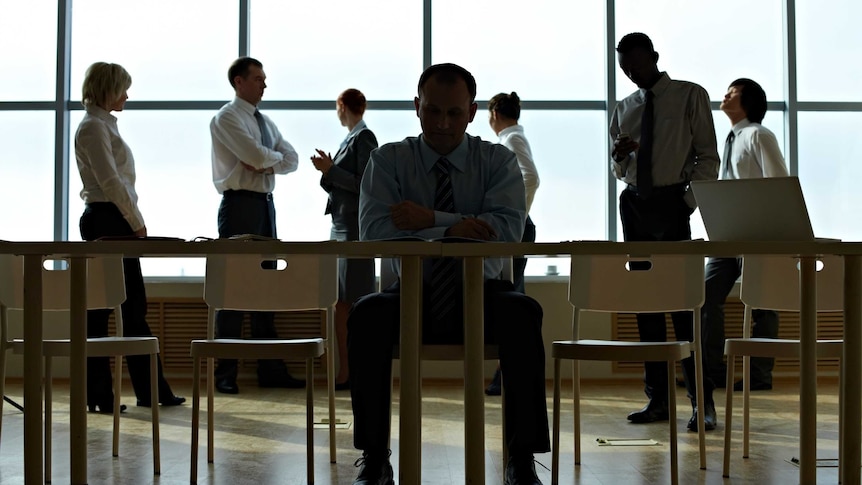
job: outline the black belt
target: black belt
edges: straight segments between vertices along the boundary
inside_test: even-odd
[[[685,182],[677,184],[657,187],[653,187],[651,190],[652,195],[653,194],[680,193],[681,194],[686,191],[688,186],[688,182]],[[638,187],[632,184],[628,184],[626,189],[637,195],[638,191]]]
[[[272,193],[264,193],[246,190],[226,190],[222,193],[224,197],[241,197],[258,199],[262,200],[271,201],[272,199]]]

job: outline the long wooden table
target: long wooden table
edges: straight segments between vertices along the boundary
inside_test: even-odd
[[[122,254],[131,257],[204,257],[209,254],[263,254],[272,256],[298,254],[336,254],[348,257],[399,257],[402,263],[400,432],[399,483],[421,483],[421,437],[420,326],[414,323],[421,320],[421,258],[440,256],[462,257],[465,261],[465,455],[466,481],[470,484],[484,484],[484,403],[482,371],[483,339],[483,257],[566,255],[628,254],[641,257],[656,254],[695,254],[707,256],[736,256],[748,254],[783,254],[800,256],[801,331],[800,483],[816,484],[816,283],[814,266],[817,255],[830,254],[845,256],[844,380],[841,385],[843,402],[842,431],[845,441],[842,453],[842,484],[860,485],[860,458],[862,451],[862,304],[862,243],[818,242],[623,242],[587,241],[556,243],[493,243],[487,244],[416,242],[251,242],[216,240],[203,242],[155,241],[69,242],[0,242],[0,253],[25,256],[24,369],[25,420],[24,424],[25,484],[42,485],[42,383],[41,344],[42,338],[41,281],[42,261],[46,256],[69,258],[73,287],[86,288],[86,259],[93,256]],[[86,302],[85,289],[73,295],[71,321],[71,462],[72,484],[87,483],[85,384]]]

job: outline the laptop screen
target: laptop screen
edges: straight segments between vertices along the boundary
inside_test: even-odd
[[[768,178],[710,181],[692,181],[691,187],[699,208],[709,240],[716,241],[809,241],[815,239],[798,177],[773,177]]]

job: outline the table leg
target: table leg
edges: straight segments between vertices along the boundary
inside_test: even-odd
[[[816,415],[817,411],[816,352],[817,325],[816,318],[817,301],[816,294],[816,258],[812,256],[802,256],[800,260],[800,410],[800,450],[799,483],[808,484],[816,484]]]
[[[484,333],[484,257],[466,257],[464,261],[464,337],[465,353],[464,357],[465,379],[465,462],[466,484],[475,485],[485,483],[484,448],[484,395],[483,391]]]
[[[24,341],[24,436],[24,469],[26,485],[43,485],[42,394],[43,375],[42,354],[43,323],[42,316],[42,255],[26,255],[24,259],[24,323],[23,327]]]
[[[840,418],[844,443],[840,458],[842,465],[840,483],[847,485],[859,485],[862,450],[862,421],[859,416],[862,411],[862,362],[862,306],[859,299],[862,294],[862,256],[858,255],[844,256],[844,336],[843,357],[841,362],[843,378],[842,394],[843,414]]]
[[[417,256],[403,256],[401,260],[401,282],[400,361],[400,386],[399,483],[421,484],[421,360],[420,353],[421,331],[421,259]]]

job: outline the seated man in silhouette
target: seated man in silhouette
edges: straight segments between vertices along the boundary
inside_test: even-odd
[[[410,236],[431,239],[447,236],[492,241],[520,242],[526,215],[525,186],[515,155],[505,147],[480,140],[465,133],[477,110],[475,80],[469,72],[455,64],[441,64],[428,67],[420,77],[415,106],[423,134],[385,145],[373,151],[362,182],[360,200],[360,240],[371,240]],[[541,331],[542,309],[534,299],[515,291],[511,282],[497,279],[503,266],[500,259],[485,260],[485,340],[500,346],[500,358],[505,380],[506,439],[510,453],[505,484],[539,484],[532,455],[550,450],[545,391],[545,356]],[[352,401],[355,423],[354,446],[363,451],[360,471],[354,485],[394,484],[389,457],[392,353],[399,339],[400,281],[383,292],[369,295],[356,302],[348,319],[348,346]],[[446,257],[423,262],[423,342],[441,344],[463,342],[463,299],[460,261]]]

